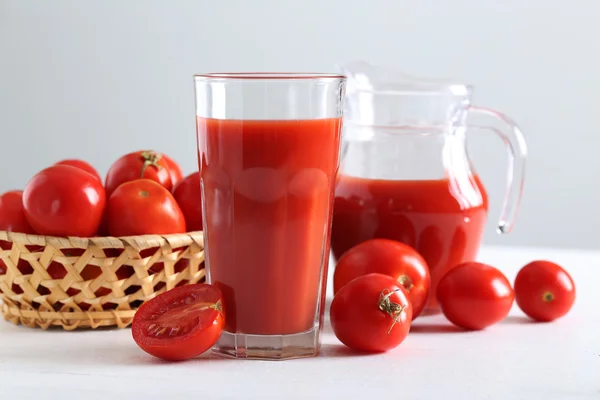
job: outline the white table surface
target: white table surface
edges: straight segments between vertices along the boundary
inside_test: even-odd
[[[301,399],[512,399],[600,399],[600,252],[530,248],[489,247],[482,249],[479,259],[503,270],[512,282],[520,266],[533,259],[546,258],[562,264],[572,274],[577,286],[578,296],[574,307],[566,317],[552,323],[531,323],[515,306],[506,321],[480,332],[459,332],[441,316],[419,318],[406,341],[397,348],[385,354],[356,356],[345,349],[335,338],[328,326],[324,335],[322,353],[319,357],[281,362],[244,361],[219,358],[211,354],[183,363],[161,362],[145,354],[134,344],[129,330],[114,330],[71,332],[34,330],[0,321],[0,399],[145,399]]]

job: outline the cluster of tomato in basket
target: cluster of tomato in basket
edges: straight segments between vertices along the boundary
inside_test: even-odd
[[[137,151],[122,156],[110,167],[104,182],[94,167],[82,160],[63,160],[37,173],[26,185],[23,191],[15,190],[0,195],[0,230],[42,235],[86,237],[101,236],[127,236],[149,234],[168,234],[202,230],[200,179],[197,172],[184,178],[181,169],[177,163],[167,156],[153,151]]]
[[[334,296],[330,309],[331,326],[336,337],[347,346],[360,352],[383,352],[397,347],[408,336],[412,321],[423,313],[431,296],[435,299],[445,317],[460,330],[482,330],[506,318],[515,301],[525,314],[537,321],[551,321],[567,314],[575,301],[575,285],[569,273],[555,263],[539,260],[528,263],[518,272],[513,287],[502,272],[492,266],[477,262],[467,262],[450,269],[440,280],[434,293],[428,266],[420,254],[411,247],[395,241],[384,239],[374,239],[362,243],[347,251],[338,261],[335,267],[333,284]],[[204,283],[172,289],[141,306],[133,321],[132,332],[136,343],[149,354],[169,360],[182,360],[196,356],[212,347],[220,337],[227,313],[222,306],[222,293],[215,287]]]

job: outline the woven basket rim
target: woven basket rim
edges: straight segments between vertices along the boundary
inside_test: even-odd
[[[167,234],[152,234],[118,237],[108,236],[83,238],[83,237],[68,236],[66,237],[29,234],[0,230],[0,240],[15,242],[23,244],[44,246],[49,245],[53,245],[60,248],[78,248],[85,249],[90,245],[94,245],[100,248],[123,248],[128,245],[140,250],[156,247],[160,247],[166,243],[194,241],[198,243],[202,243],[204,238],[203,231],[195,231],[183,233]]]

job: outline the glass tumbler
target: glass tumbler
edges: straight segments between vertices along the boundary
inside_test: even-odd
[[[197,137],[203,207],[207,274],[208,280],[222,291],[226,318],[225,329],[214,351],[239,358],[282,359],[313,356],[318,353],[320,345],[320,331],[323,319],[335,179],[339,166],[342,106],[345,84],[345,76],[333,74],[268,73],[195,74]]]

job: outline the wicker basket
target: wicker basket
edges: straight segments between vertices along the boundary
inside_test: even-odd
[[[185,284],[202,282],[205,278],[203,236],[202,231],[183,234],[134,236],[130,237],[66,238],[31,235],[0,231],[0,308],[5,319],[16,324],[46,329],[51,326],[59,326],[66,330],[112,326],[123,328],[129,326],[136,311],[142,303],[171,288]]]

